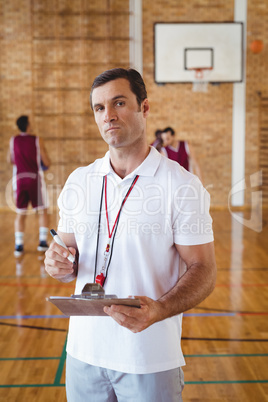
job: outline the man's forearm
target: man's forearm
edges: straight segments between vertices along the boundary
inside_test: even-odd
[[[199,264],[193,264],[187,271],[178,281],[174,287],[169,291],[158,299],[161,307],[159,312],[163,316],[161,320],[186,311],[196,306],[211,294],[215,286],[216,278],[216,267],[213,263],[211,266],[206,266]]]

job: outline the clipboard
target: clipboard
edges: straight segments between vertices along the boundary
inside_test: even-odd
[[[119,298],[115,295],[105,295],[105,292],[101,285],[94,283],[89,283],[84,286],[81,295],[73,295],[70,297],[52,296],[46,299],[55,305],[64,315],[69,316],[108,316],[103,310],[104,306],[119,305],[123,305],[136,308],[140,308],[140,300],[133,298]]]

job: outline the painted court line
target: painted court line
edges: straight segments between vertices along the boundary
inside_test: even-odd
[[[44,360],[55,359],[60,360],[53,384],[18,384],[4,385],[0,385],[0,388],[22,388],[59,387],[65,387],[65,384],[60,382],[63,372],[66,356],[66,347],[67,337],[63,348],[61,357],[33,358],[18,358],[10,359],[12,358],[4,359],[0,359],[0,361],[7,360]],[[268,383],[268,380],[226,380],[222,381],[216,380],[218,381],[185,381],[185,384],[190,385],[198,385],[221,384],[255,384]],[[186,358],[193,357],[205,358],[208,357],[264,357],[268,356],[268,354],[215,354],[209,355],[185,355]]]
[[[57,284],[55,281],[55,284],[38,284],[20,283],[0,283],[0,286],[7,287],[31,287],[50,288],[74,288],[74,285],[62,284]]]
[[[184,357],[189,358],[197,358],[195,357],[201,358],[214,357],[218,358],[225,357],[268,357],[268,354],[266,353],[264,354],[202,354],[196,354],[184,355]]]
[[[60,385],[60,381],[63,373],[65,361],[66,359],[66,353],[67,335],[65,341],[63,348],[58,367],[55,377],[54,384],[55,386]]]
[[[185,317],[225,317],[246,316],[251,316],[268,315],[268,312],[255,312],[257,313],[251,312],[223,312],[221,313],[183,313],[184,318]],[[11,315],[7,316],[3,315],[4,316],[0,316],[0,320],[4,320],[13,319],[15,320],[20,319],[48,319],[65,318],[69,318],[68,316],[62,315]]]
[[[59,357],[21,357],[17,358],[0,358],[0,361],[30,361],[47,360],[58,360],[61,358]]]
[[[186,381],[185,384],[192,385],[197,385],[214,384],[245,384],[264,383],[268,383],[268,380],[229,380],[231,381],[225,380],[227,381]]]
[[[217,341],[224,342],[268,342],[268,339],[252,339],[234,338],[210,338],[202,337],[204,338],[198,337],[182,337],[181,339],[184,341],[212,341],[219,342]]]
[[[226,313],[222,312],[224,313],[183,313],[183,316],[186,317],[212,317],[223,316],[221,317],[235,316],[238,314],[234,312],[230,313]]]
[[[245,354],[189,354],[185,354],[184,357],[187,358],[207,358],[236,357],[268,357],[268,353],[260,354],[247,354],[243,353]],[[58,357],[25,357],[5,358],[0,358],[0,361],[21,361],[42,360],[61,360],[65,359],[65,357],[66,341],[63,350],[62,355]]]
[[[268,285],[268,284],[260,284],[256,283],[258,284],[216,284],[216,287],[267,287]]]

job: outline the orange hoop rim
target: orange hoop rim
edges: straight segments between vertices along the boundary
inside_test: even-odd
[[[207,70],[213,70],[213,67],[197,67],[195,68],[188,68],[188,70],[193,71],[195,71],[195,78],[198,79],[202,79],[204,75],[204,71]]]

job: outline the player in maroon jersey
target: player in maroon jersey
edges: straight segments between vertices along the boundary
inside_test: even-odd
[[[25,222],[27,214],[27,209],[30,202],[33,209],[36,209],[39,215],[39,242],[38,251],[46,251],[48,247],[47,241],[48,227],[48,219],[47,210],[48,204],[47,199],[46,188],[43,171],[50,166],[50,161],[43,142],[41,138],[31,134],[31,128],[28,116],[21,116],[17,119],[16,123],[21,133],[10,138],[10,148],[8,156],[8,161],[13,164],[13,187],[17,211],[17,215],[15,221],[15,248],[14,255],[17,257],[21,256],[24,250],[24,238]]]
[[[175,132],[172,127],[167,127],[162,131],[163,149],[162,147],[161,152],[170,159],[176,161],[188,171],[196,173],[202,182],[202,180],[200,168],[198,163],[193,149],[188,142],[184,141],[178,141],[175,137]]]

